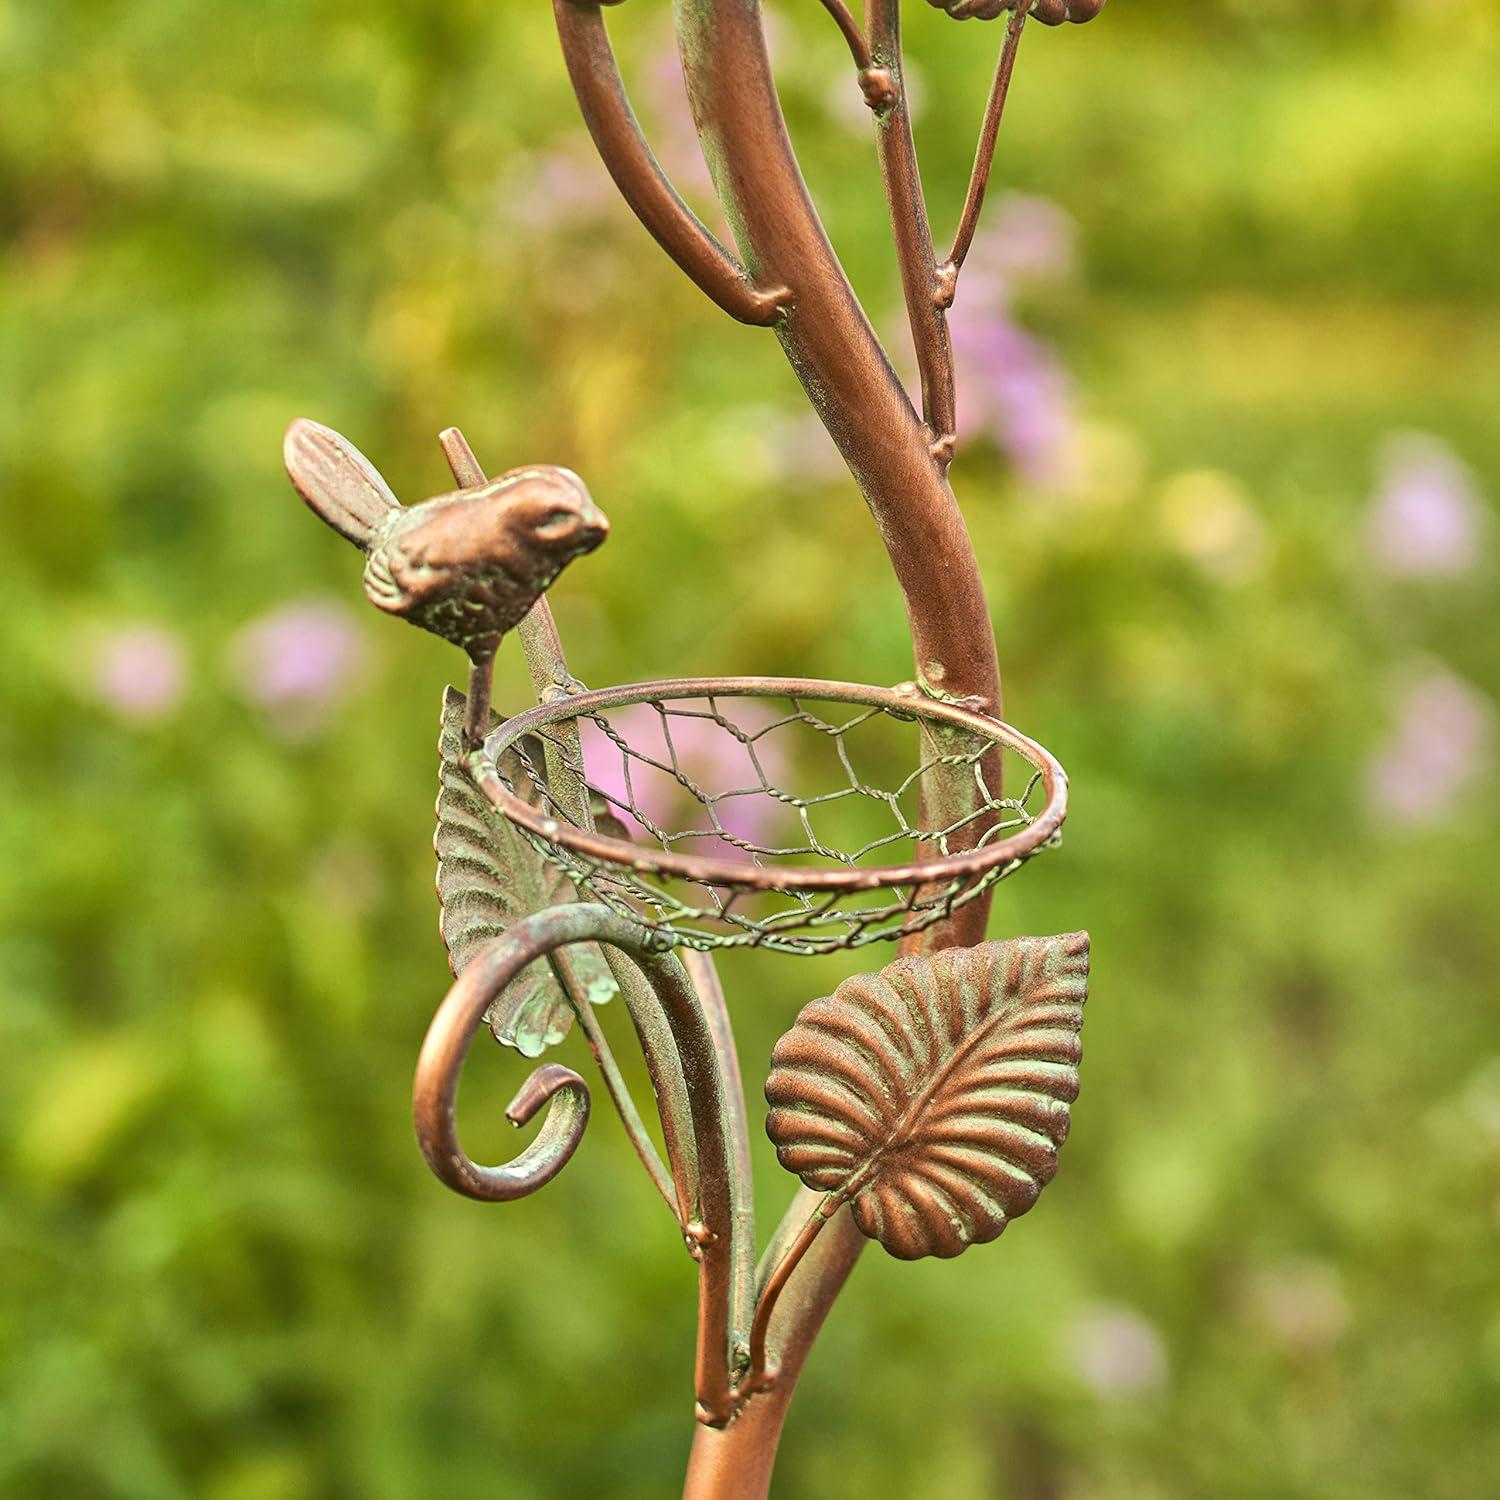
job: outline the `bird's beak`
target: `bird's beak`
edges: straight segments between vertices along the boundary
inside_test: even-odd
[[[591,503],[581,516],[580,542],[586,552],[594,550],[603,542],[609,531],[609,522],[601,510]]]

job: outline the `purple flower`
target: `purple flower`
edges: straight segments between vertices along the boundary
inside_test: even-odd
[[[1168,1378],[1168,1361],[1164,1342],[1157,1328],[1141,1314],[1127,1307],[1113,1304],[1099,1304],[1085,1310],[1067,1330],[1066,1343],[1070,1363],[1076,1376],[1099,1398],[1114,1401],[1127,1401],[1152,1395],[1164,1387]]]
[[[142,724],[160,721],[177,707],[185,690],[187,674],[186,654],[178,636],[162,627],[144,623],[119,627],[101,638],[96,649],[92,678],[93,695],[121,718]]]
[[[958,372],[959,434],[987,433],[1008,456],[1026,479],[1041,485],[1055,485],[1065,476],[1075,422],[1070,384],[1054,352],[1002,311],[962,314],[956,307],[952,322],[952,335]]]
[[[1490,702],[1455,676],[1439,668],[1419,678],[1400,694],[1393,729],[1370,763],[1365,783],[1370,814],[1377,821],[1415,827],[1431,825],[1447,815],[1489,764],[1494,714]]]
[[[1384,572],[1399,577],[1450,577],[1472,571],[1478,557],[1486,515],[1471,471],[1449,447],[1436,438],[1420,433],[1403,433],[1390,438],[1382,454],[1380,483],[1368,518],[1368,542],[1373,557]]]
[[[230,652],[231,666],[243,696],[269,714],[278,728],[295,736],[322,728],[334,705],[364,665],[366,654],[365,639],[351,612],[339,603],[314,599],[283,606],[250,623],[232,640]]]
[[[729,838],[764,845],[785,827],[785,807],[763,790],[756,763],[773,785],[786,774],[785,752],[768,737],[756,740],[753,750],[707,715],[708,703],[691,700],[676,704],[667,730],[659,713],[649,705],[635,705],[610,714],[609,727],[631,747],[628,758],[611,737],[588,719],[581,724],[582,749],[589,782],[608,799],[608,809],[632,837],[652,838],[647,822],[671,836],[696,829],[704,835],[675,842],[677,852],[743,858],[742,851],[715,832],[713,817]],[[774,720],[769,710],[747,703],[733,703],[726,714],[743,732],[752,734]],[[681,774],[714,799],[712,816],[700,797],[687,788],[673,771],[674,756]]]

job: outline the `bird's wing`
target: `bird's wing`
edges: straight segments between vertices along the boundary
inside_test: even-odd
[[[374,536],[400,505],[379,473],[351,443],[329,428],[307,419],[292,422],[283,444],[286,469],[299,495],[330,527],[366,551]]]

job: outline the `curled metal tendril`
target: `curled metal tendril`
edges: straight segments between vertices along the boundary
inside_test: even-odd
[[[622,951],[646,981],[623,991],[652,1079],[667,1136],[688,1148],[674,1155],[676,1188],[683,1206],[684,1230],[699,1266],[700,1304],[695,1384],[701,1422],[727,1425],[736,1410],[732,1380],[750,1331],[755,1242],[748,1186],[731,1164],[745,1161],[744,1116],[731,1094],[714,1024],[688,972],[675,956],[660,949],[646,929],[601,906],[567,902],[522,919],[473,958],[441,1004],[423,1043],[414,1084],[413,1117],[418,1142],[432,1171],[445,1185],[466,1196],[487,1201],[512,1201],[537,1190],[561,1172],[583,1136],[589,1113],[589,1091],[578,1074],[554,1064],[536,1069],[507,1112],[514,1123],[524,1124],[546,1105],[548,1112],[536,1140],[513,1162],[501,1167],[482,1167],[468,1158],[458,1139],[455,1108],[461,1070],[489,1005],[529,964],[571,944],[594,941]],[[733,1056],[725,1017],[724,1050]]]
[[[492,997],[511,977],[503,974],[498,985],[492,965],[476,962],[452,988],[433,1020],[419,1058],[413,1101],[414,1124],[420,1147],[432,1171],[447,1186],[466,1197],[489,1202],[507,1202],[526,1197],[552,1181],[572,1157],[585,1132],[591,1108],[588,1086],[576,1072],[557,1064],[544,1064],[532,1073],[507,1109],[507,1118],[518,1127],[529,1123],[545,1106],[548,1110],[538,1137],[512,1162],[498,1167],[475,1164],[459,1143],[455,1114],[456,1098],[464,1061]]]

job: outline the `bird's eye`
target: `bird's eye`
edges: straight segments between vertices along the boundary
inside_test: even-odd
[[[555,509],[544,516],[534,532],[542,540],[555,540],[564,538],[570,535],[574,527],[574,517],[571,511],[561,509]]]

